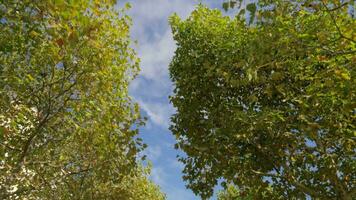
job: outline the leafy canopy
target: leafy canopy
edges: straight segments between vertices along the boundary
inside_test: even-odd
[[[132,20],[124,13],[127,8],[115,8],[115,1],[83,0],[62,1],[58,0],[43,1],[39,0],[21,0],[17,1],[1,1],[0,6],[0,167],[0,199],[114,199],[153,200],[165,198],[156,186],[147,179],[148,171],[137,164],[138,154],[143,148],[142,140],[137,137],[137,128],[142,122],[137,105],[132,102],[128,94],[128,84],[137,74],[139,61],[130,45],[129,28]]]
[[[222,15],[220,11],[200,6],[184,21],[174,14],[170,19],[174,38],[177,43],[177,49],[170,65],[170,74],[175,86],[171,101],[178,111],[173,116],[171,130],[177,139],[176,147],[186,152],[187,157],[180,157],[181,162],[185,165],[183,178],[188,182],[188,187],[205,199],[212,195],[214,186],[222,179],[222,185],[233,184],[242,198],[250,194],[256,199],[303,199],[309,196],[315,199],[355,199],[356,162],[355,155],[356,135],[355,124],[356,116],[355,93],[356,35],[355,30],[356,22],[352,14],[354,10],[354,2],[326,1],[273,1],[273,5],[266,1],[256,2],[255,21],[251,24],[240,15],[232,19]]]

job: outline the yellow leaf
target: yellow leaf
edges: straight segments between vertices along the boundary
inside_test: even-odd
[[[30,34],[31,37],[35,37],[39,35],[40,34],[35,31],[31,31]]]
[[[350,80],[351,78],[349,74],[345,72],[343,72],[342,74],[341,72],[341,77],[346,80]]]

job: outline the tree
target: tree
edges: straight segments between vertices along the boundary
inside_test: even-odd
[[[355,33],[356,21],[352,15],[353,1],[344,3],[337,1],[273,1],[273,5],[260,0],[255,6],[255,20],[249,23],[240,15],[232,19],[222,15],[220,11],[200,6],[184,21],[175,15],[170,18],[174,39],[177,43],[177,49],[170,65],[170,76],[175,86],[174,95],[170,98],[177,111],[173,116],[171,130],[177,139],[176,148],[182,149],[187,156],[178,158],[185,165],[183,178],[188,182],[188,187],[205,199],[212,195],[214,186],[221,180],[223,186],[230,184],[235,186],[241,194],[253,194],[253,199],[304,199],[309,196],[313,199],[355,199],[356,162],[355,157],[356,133],[355,126],[355,98],[356,52]]]
[[[147,179],[147,169],[137,164],[138,154],[145,146],[137,136],[138,132],[137,127],[143,124],[140,116],[138,106],[132,102],[128,92],[128,84],[137,74],[139,61],[130,45],[129,29],[131,22],[125,12],[128,8],[115,8],[115,1],[84,0],[68,1],[54,0],[48,1],[35,0],[1,1],[0,6],[0,159],[0,199],[164,199],[158,188]]]

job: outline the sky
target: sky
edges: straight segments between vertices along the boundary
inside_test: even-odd
[[[144,152],[153,165],[150,178],[156,183],[167,196],[167,200],[196,200],[201,198],[194,195],[192,191],[186,189],[185,184],[182,179],[182,173],[183,165],[177,161],[176,154],[183,154],[174,148],[175,140],[168,128],[170,124],[170,117],[175,111],[168,98],[172,93],[173,87],[169,77],[168,66],[174,54],[176,47],[168,22],[169,15],[176,13],[184,19],[192,12],[199,1],[195,0],[128,0],[124,1],[119,1],[119,6],[129,1],[132,7],[127,13],[132,18],[133,22],[131,30],[131,37],[138,42],[134,47],[141,61],[141,71],[139,75],[130,85],[129,90],[135,101],[138,102],[141,108],[141,113],[148,118],[146,125],[140,129],[140,136],[149,147]],[[207,0],[202,2],[206,4],[210,7],[221,8],[222,0]]]

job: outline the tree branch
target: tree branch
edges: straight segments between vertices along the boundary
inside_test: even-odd
[[[356,43],[356,41],[351,38],[346,37],[341,31],[340,27],[337,24],[334,16],[331,12],[340,8],[348,4],[349,3],[345,3],[340,6],[336,8],[330,9],[328,8],[324,1],[321,1],[324,7],[330,16],[340,36],[341,37],[354,43]]]

